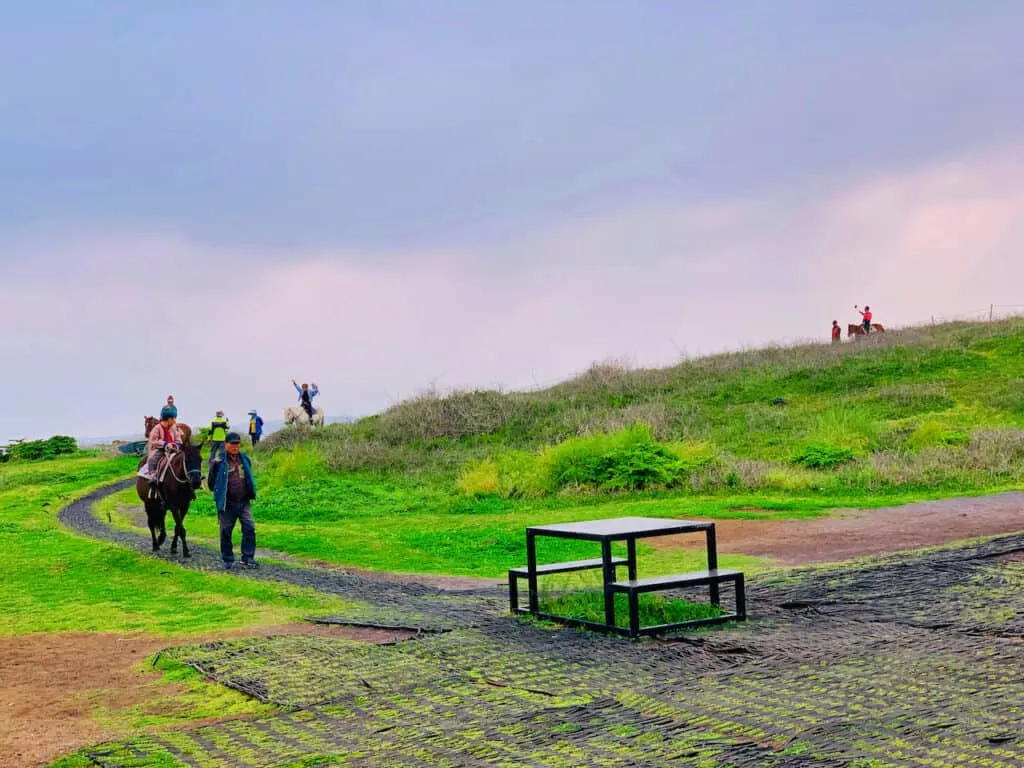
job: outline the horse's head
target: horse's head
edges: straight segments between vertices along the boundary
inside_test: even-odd
[[[202,481],[202,457],[201,453],[204,443],[202,442],[197,445],[192,445],[190,441],[183,442],[182,451],[184,454],[185,467],[188,475],[189,481],[193,489],[200,488]]]
[[[145,425],[145,435],[148,437],[152,430],[154,426],[158,423],[158,419],[152,416],[146,416],[144,421]]]

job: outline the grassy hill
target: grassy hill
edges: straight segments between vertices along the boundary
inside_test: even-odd
[[[263,545],[315,558],[381,569],[496,575],[523,558],[522,528],[526,524],[627,514],[733,517],[808,516],[841,506],[875,506],[925,498],[986,492],[1024,486],[1024,321],[1014,320],[991,324],[954,324],[902,330],[854,343],[771,348],[690,360],[669,368],[633,370],[617,365],[599,365],[549,390],[520,393],[482,391],[424,395],[369,418],[316,431],[284,430],[266,439],[254,456],[262,495],[256,511]],[[205,495],[196,506],[190,526],[212,539],[215,531],[212,506]]]

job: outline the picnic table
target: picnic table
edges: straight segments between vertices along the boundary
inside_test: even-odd
[[[745,618],[745,590],[743,572],[718,568],[718,559],[715,526],[713,522],[643,517],[616,518],[526,527],[527,566],[509,570],[510,610],[515,614],[529,614],[570,624],[637,637],[661,633],[669,630]],[[715,617],[647,627],[639,625],[639,594],[689,586],[708,585],[712,605],[720,605],[719,585],[731,582],[735,588],[735,612]],[[579,570],[602,569],[605,620],[603,624],[586,620],[550,614],[539,611],[538,576]],[[701,532],[706,536],[707,570],[641,579],[637,575],[636,541],[643,538]],[[536,537],[551,537],[598,542],[601,549],[601,558],[558,563],[537,564]],[[627,593],[629,604],[629,628],[616,626],[614,596],[618,593]],[[519,606],[518,585],[523,578],[528,583],[528,608]],[[612,557],[612,542],[626,542],[627,558]],[[629,579],[617,581],[617,569],[625,564]]]

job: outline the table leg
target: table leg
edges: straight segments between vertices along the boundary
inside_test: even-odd
[[[527,565],[528,589],[529,595],[528,599],[529,611],[536,614],[539,610],[539,602],[537,578],[537,564],[535,538],[534,532],[527,532],[526,536],[527,556]]]
[[[634,537],[627,540],[627,558],[628,578],[632,581],[636,580],[637,576],[636,541]]]
[[[707,559],[709,571],[717,570],[718,564],[716,537],[714,523],[706,530],[707,540]],[[716,583],[712,583],[709,588],[711,604],[720,605],[719,585]]]
[[[604,598],[605,606],[605,624],[612,629],[615,625],[615,616],[614,593],[612,589],[612,584],[615,579],[615,569],[612,563],[611,542],[607,540],[601,541],[603,565]]]

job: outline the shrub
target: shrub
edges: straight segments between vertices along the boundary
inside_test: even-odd
[[[848,449],[857,454],[866,450],[878,439],[879,427],[869,412],[852,408],[834,408],[818,416],[813,430],[808,437],[808,443],[835,446]]]
[[[73,437],[57,435],[44,440],[24,441],[13,444],[4,449],[5,460],[18,461],[44,460],[54,458],[61,455],[75,454],[78,450],[77,442]]]
[[[949,446],[960,446],[967,445],[970,441],[970,436],[961,431],[950,429],[935,421],[926,421],[916,428],[907,439],[907,444],[910,449],[917,451],[930,447]]]
[[[477,496],[498,494],[501,489],[499,481],[498,468],[494,461],[489,458],[473,465],[468,465],[460,472],[457,482],[458,488],[465,494],[469,496]]]
[[[639,490],[653,486],[670,484],[679,476],[680,461],[670,450],[655,442],[649,426],[642,424],[635,424],[616,432],[569,439],[558,445],[545,449],[540,458],[546,466],[556,488],[583,486],[621,490]]]
[[[831,469],[841,465],[855,458],[855,453],[850,449],[832,445],[818,443],[804,444],[792,458],[791,462],[809,469]]]

